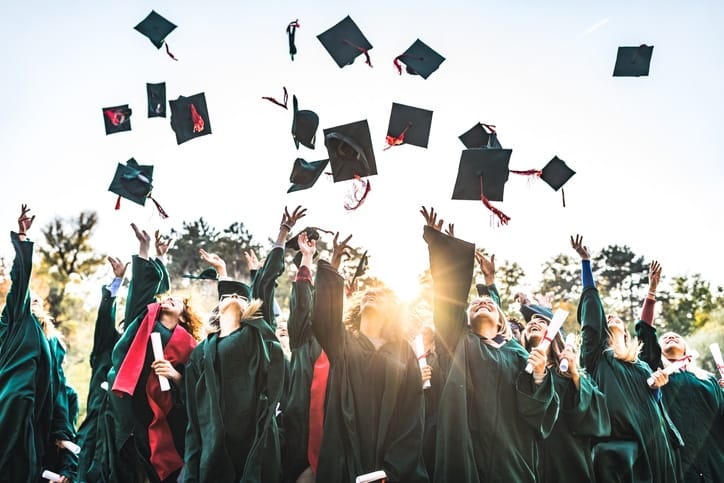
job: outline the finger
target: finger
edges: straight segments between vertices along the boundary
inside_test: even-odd
[[[493,255],[495,254],[491,255],[490,259],[490,263],[494,265],[495,261],[495,255]]]
[[[343,245],[347,245],[350,240],[351,239],[353,235],[351,234],[346,238],[344,239],[342,243]]]

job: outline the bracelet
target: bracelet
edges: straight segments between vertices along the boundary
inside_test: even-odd
[[[289,231],[291,231],[292,227],[292,226],[288,224],[283,222],[282,224],[281,222],[280,228],[284,227],[285,228]]]
[[[24,232],[18,232],[17,235],[19,236],[23,235],[21,236],[26,236],[26,233]]]

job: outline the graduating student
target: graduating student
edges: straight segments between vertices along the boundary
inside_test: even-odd
[[[211,253],[204,256],[219,272],[219,303],[213,312],[216,316],[212,321],[209,335],[193,352],[186,371],[187,406],[189,423],[186,433],[185,482],[229,481],[260,482],[278,482],[281,478],[281,446],[279,429],[275,413],[283,395],[286,369],[283,351],[272,326],[265,317],[273,318],[273,298],[275,281],[283,270],[283,246],[287,235],[298,219],[305,215],[305,210],[299,207],[291,214],[285,209],[278,237],[262,268],[255,275],[251,288],[238,281],[224,279],[225,262]]]
[[[343,306],[345,286],[344,279],[330,263],[321,259],[317,265],[313,308],[311,318],[313,332],[330,361],[330,371],[327,389],[324,428],[315,481],[354,481],[357,476],[381,470],[386,473],[388,482],[427,482],[428,478],[422,458],[424,404],[419,365],[413,349],[405,339],[400,304],[391,289],[379,288],[366,290],[349,308],[345,317]]]
[[[640,356],[648,363],[653,371],[681,361],[686,364],[668,376],[670,381],[661,389],[663,403],[672,421],[680,432],[685,444],[679,451],[683,481],[687,483],[724,481],[724,395],[714,375],[698,368],[684,338],[674,332],[666,332],[657,340],[654,318],[655,295],[661,275],[661,265],[654,260],[650,265],[648,294],[644,301],[640,320],[636,326],[637,335],[644,345]]]
[[[62,482],[69,482],[75,475],[70,467],[44,468],[46,463],[62,460],[66,451],[58,446],[63,441],[71,441],[74,435],[68,427],[67,407],[62,406],[62,397],[65,391],[61,384],[56,356],[52,353],[48,335],[52,327],[43,324],[46,320],[38,320],[32,313],[29,285],[32,266],[33,243],[26,239],[26,234],[36,216],[28,216],[29,210],[26,205],[22,205],[17,232],[11,232],[11,241],[15,250],[15,257],[11,271],[12,284],[0,320],[0,432],[3,436],[3,450],[0,454],[0,477],[5,481],[39,481],[43,469],[50,469],[61,474]]]
[[[621,319],[613,315],[606,315],[593,279],[589,250],[583,243],[582,236],[571,237],[571,243],[575,251],[581,256],[583,289],[578,307],[578,320],[582,327],[581,363],[596,382],[599,388],[606,395],[611,421],[611,435],[594,445],[593,458],[595,478],[599,481],[646,482],[668,483],[677,481],[677,467],[672,438],[678,435],[676,428],[670,425],[659,403],[660,389],[668,382],[668,376],[660,370],[652,372],[648,365],[639,358],[639,347],[636,340],[631,340],[627,328]],[[651,375],[655,380],[650,388],[646,381]]]
[[[170,243],[156,232],[156,259],[149,258],[150,235],[131,224],[139,243],[139,252],[132,260],[132,277],[126,302],[125,331],[112,351],[112,366],[108,375],[108,381],[113,393],[110,399],[116,422],[115,446],[120,449],[122,465],[134,472],[136,480],[165,481],[176,481],[183,465],[186,418],[183,377],[184,368],[194,347],[201,327],[201,321],[186,301],[178,297],[164,296],[157,303],[155,297],[168,291],[169,277],[162,260]],[[160,333],[163,349],[163,359],[155,360],[151,339],[152,332]],[[162,391],[158,376],[164,376],[170,384],[170,390]]]
[[[578,368],[577,356],[570,347],[566,347],[560,332],[555,335],[551,344],[546,365],[552,377],[556,393],[560,401],[560,409],[558,418],[549,436],[539,442],[539,481],[543,483],[574,483],[594,480],[593,464],[591,454],[592,438],[603,438],[610,434],[611,428],[606,399],[592,379]],[[530,310],[532,314],[523,332],[524,347],[530,352],[541,343],[552,320],[552,312],[545,307],[529,305],[524,310]],[[567,371],[562,370],[561,363],[565,359],[568,365]]]
[[[420,211],[425,218],[424,238],[428,245],[434,289],[434,318],[437,336],[436,345],[440,369],[444,376],[439,399],[435,456],[434,481],[443,482],[513,481],[520,482],[536,482],[537,439],[549,435],[557,418],[559,405],[550,373],[546,368],[546,354],[538,347],[529,354],[513,337],[505,315],[491,297],[478,297],[472,300],[466,313],[468,294],[472,285],[474,245],[441,233],[442,220],[438,221],[434,209]],[[524,370],[529,361],[534,368],[530,375]]]

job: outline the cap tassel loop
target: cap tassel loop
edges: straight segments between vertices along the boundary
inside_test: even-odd
[[[197,110],[194,104],[190,104],[190,107],[193,124],[193,132],[195,133],[202,132],[205,127],[204,119],[199,115]]]
[[[344,207],[346,210],[351,211],[355,210],[361,206],[366,199],[371,189],[371,182],[367,179],[363,179],[358,175],[354,175],[352,192],[346,196]],[[361,196],[358,195],[362,192]]]
[[[301,27],[297,18],[296,20],[289,23],[286,30],[288,36],[289,46],[289,53],[292,61],[294,61],[294,57],[297,53],[297,49],[295,43],[295,30]]]
[[[400,60],[400,59],[405,58],[409,58],[422,61],[423,60],[424,60],[422,57],[409,55],[410,54],[402,54],[398,56],[393,60],[394,67],[397,69],[399,75],[402,75],[402,66]]]
[[[104,112],[113,126],[118,126],[126,121],[127,117],[126,118],[126,113],[122,110],[116,110],[108,109],[104,111]]]
[[[120,210],[121,204],[121,197],[120,194],[117,198],[115,206],[115,210]]]
[[[527,177],[527,181],[529,186],[535,180],[540,178],[542,174],[542,170],[530,169],[528,170],[509,170],[509,173],[515,174]]]
[[[493,125],[484,123],[480,123],[480,124],[488,133],[489,134],[497,134],[496,129],[496,125]]]
[[[178,61],[178,59],[170,52],[168,44],[165,41],[164,44],[167,55],[175,61]]]
[[[404,144],[405,135],[409,128],[413,125],[411,121],[399,135],[395,137],[388,135],[386,137],[386,147],[382,150],[386,150],[394,146],[398,146],[399,145]]]
[[[153,202],[160,215],[162,219],[165,219],[169,217],[167,213],[155,199],[149,194],[148,198]]]
[[[488,209],[498,220],[498,224],[507,225],[511,218],[493,205],[490,201],[485,195],[483,189],[483,183],[482,176],[480,176],[480,185],[481,201]]]
[[[372,65],[370,56],[368,52],[368,49],[366,49],[353,43],[346,39],[345,38],[342,42],[346,44],[351,46],[362,53],[365,57],[365,62],[370,68],[374,67]]]
[[[287,87],[283,87],[283,103],[270,96],[266,96],[262,97],[263,100],[267,100],[286,109],[288,109],[288,92],[286,88]]]

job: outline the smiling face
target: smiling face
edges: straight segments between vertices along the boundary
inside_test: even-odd
[[[620,332],[625,333],[625,325],[621,318],[615,315],[607,315],[607,322],[610,333]]]
[[[185,307],[182,298],[168,296],[161,299],[160,306],[162,314],[180,317]]]
[[[224,314],[228,310],[234,310],[240,314],[248,307],[249,303],[248,299],[244,296],[233,293],[231,294],[226,294],[221,297],[219,304],[219,313]]]
[[[360,301],[360,313],[364,313],[368,311],[374,311],[383,314],[390,308],[389,306],[392,302],[391,298],[385,290],[377,289],[370,289],[365,292]]]
[[[659,341],[663,354],[668,358],[672,359],[684,356],[686,352],[686,345],[684,340],[681,336],[674,332],[667,332],[660,337]]]
[[[525,331],[526,338],[533,346],[537,346],[546,334],[549,322],[546,318],[536,314],[531,319],[526,326]]]
[[[499,316],[498,309],[492,298],[488,297],[479,297],[472,300],[468,308],[468,316],[471,323],[477,322],[481,322],[484,320],[495,321],[497,322]]]

